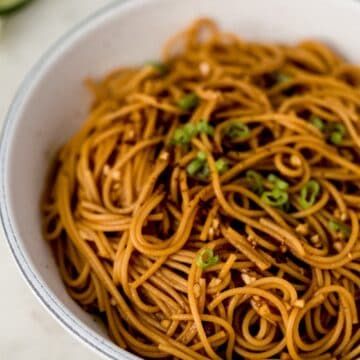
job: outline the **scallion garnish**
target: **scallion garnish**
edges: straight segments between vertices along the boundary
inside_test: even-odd
[[[293,78],[289,75],[284,73],[277,73],[276,76],[277,83],[280,84],[285,83],[291,80]]]
[[[323,131],[325,128],[325,124],[322,119],[314,115],[312,115],[309,120],[312,125],[321,131]]]
[[[214,128],[209,123],[204,120],[200,120],[199,122],[195,124],[189,123],[180,128],[178,128],[175,130],[173,138],[171,143],[177,145],[185,145],[187,146],[191,141],[191,139],[199,134],[203,133],[212,136],[214,132]]]
[[[219,174],[221,174],[225,173],[228,169],[229,165],[227,159],[221,158],[215,162],[215,164],[216,168]]]
[[[262,193],[261,198],[261,199],[264,203],[273,207],[281,207],[286,205],[288,201],[289,197],[287,192],[282,190],[278,188],[275,188],[270,191],[266,191]]]
[[[248,126],[240,121],[232,123],[225,129],[225,135],[226,135],[231,138],[241,137],[245,138],[249,136],[250,134],[250,130]]]
[[[346,129],[343,124],[339,123],[330,123],[326,124],[323,120],[318,117],[314,115],[312,115],[309,120],[312,125],[321,131],[325,133],[327,138],[332,144],[337,145],[341,144],[346,133]]]
[[[328,226],[330,230],[337,233],[341,232],[345,237],[349,237],[351,232],[350,229],[350,227],[344,224],[336,222],[337,221],[331,220],[328,222]]]
[[[185,126],[181,128],[177,128],[174,133],[173,138],[171,143],[174,144],[187,146],[190,142],[192,138],[192,137],[196,136],[197,132],[196,127],[192,124],[186,124]]]
[[[188,174],[191,176],[195,176],[202,168],[204,164],[203,161],[202,161],[198,159],[195,159],[188,164],[186,169]]]
[[[149,61],[147,64],[152,66],[160,75],[164,75],[168,73],[169,69],[167,65],[158,61]]]
[[[199,104],[200,98],[194,93],[189,93],[177,101],[177,106],[181,109],[185,111],[191,110],[195,108]]]
[[[190,176],[199,178],[200,179],[204,179],[208,177],[209,175],[209,170],[208,165],[206,159],[206,153],[200,150],[197,154],[196,158],[191,161],[187,166],[187,172]]]
[[[305,209],[309,208],[313,206],[320,191],[320,186],[318,182],[314,180],[310,180],[303,186],[300,192],[300,204],[303,209]]]
[[[201,133],[212,136],[214,132],[214,128],[208,122],[204,120],[200,120],[196,125],[196,128],[198,132],[198,133],[202,134]]]
[[[191,123],[187,123],[183,128],[183,130],[187,137],[191,139],[192,138],[196,136],[198,132],[197,127]]]
[[[199,151],[197,154],[197,159],[204,162],[205,161],[207,157],[205,152],[203,151]]]
[[[345,126],[339,123],[329,125],[328,130],[330,134],[329,137],[330,142],[336,145],[338,145],[342,143],[345,133],[346,135],[346,131]]]
[[[246,177],[250,184],[252,191],[257,194],[260,195],[263,193],[263,178],[261,174],[253,170],[248,170],[246,173]]]
[[[268,181],[270,181],[274,186],[274,188],[277,188],[281,190],[287,190],[289,186],[289,184],[277,176],[273,174],[269,174],[268,177]]]
[[[197,258],[196,262],[199,267],[203,270],[209,267],[210,266],[217,264],[220,260],[218,255],[214,255],[214,250],[209,248],[202,248]]]

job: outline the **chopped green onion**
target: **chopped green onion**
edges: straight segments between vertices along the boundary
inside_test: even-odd
[[[189,144],[191,140],[191,136],[190,136],[181,128],[179,128],[175,130],[172,141],[172,144],[184,145],[188,145]]]
[[[278,188],[280,190],[287,190],[289,186],[289,184],[277,176],[273,174],[269,174],[268,177],[268,179],[272,184],[273,182],[274,188]]]
[[[346,224],[339,223],[333,220],[331,220],[328,222],[328,226],[330,230],[339,233],[337,232],[341,232],[345,237],[349,237],[351,232],[349,226],[345,225]]]
[[[277,73],[276,78],[276,79],[279,84],[285,83],[291,80],[292,78],[291,76],[284,73]]]
[[[208,164],[209,163],[205,162],[202,168],[196,175],[197,178],[203,180],[208,179],[210,174],[210,170],[209,169]]]
[[[252,191],[257,194],[260,195],[263,193],[263,178],[261,174],[257,172],[252,170],[248,170],[246,173],[246,177],[247,179],[250,183]]]
[[[186,169],[188,174],[191,176],[195,176],[196,174],[197,173],[202,169],[203,165],[204,165],[202,161],[198,159],[195,159],[188,164]]]
[[[209,135],[213,135],[214,131],[214,129],[209,123],[204,120],[200,120],[197,124],[188,123],[181,128],[177,128],[174,133],[173,139],[172,140],[172,144],[188,145],[191,141],[192,138],[196,136],[200,133],[203,133]]]
[[[338,132],[335,132],[330,135],[330,139],[331,143],[336,144],[334,145],[338,145],[342,143],[343,139],[343,134],[342,134]]]
[[[220,260],[218,255],[215,256],[214,254],[214,250],[209,248],[202,248],[197,258],[196,262],[199,267],[200,268],[204,270],[210,266],[217,264],[219,261]]]
[[[198,132],[196,126],[190,123],[187,123],[183,128],[184,131],[187,137],[191,138],[196,136]]]
[[[240,137],[247,137],[250,135],[250,131],[249,127],[245,124],[239,121],[237,122],[232,123],[226,128],[225,133],[225,134],[231,138]]]
[[[191,141],[192,138],[197,135],[197,131],[195,126],[194,125],[189,123],[185,125],[185,126],[181,128],[177,128],[174,133],[173,138],[171,143],[174,144],[183,145],[187,146]]]
[[[336,124],[329,125],[330,136],[329,138],[331,143],[338,145],[342,143],[346,130],[345,128],[342,124],[338,123],[334,123]]]
[[[186,111],[194,109],[199,104],[200,98],[194,93],[189,93],[177,101],[177,106],[181,109]]]
[[[309,120],[312,125],[321,131],[323,131],[325,128],[325,124],[322,119],[314,115],[312,115]]]
[[[214,132],[214,128],[208,122],[204,120],[200,120],[196,125],[196,128],[199,134],[200,133],[206,134],[212,136]]]
[[[228,160],[223,158],[221,158],[217,160],[215,164],[217,170],[219,174],[223,174],[224,173],[228,170],[229,164],[228,165]]]
[[[207,157],[205,152],[203,151],[199,151],[197,154],[197,159],[204,162],[205,161]]]
[[[172,141],[173,141],[174,144],[184,144],[188,142],[186,138],[185,140],[185,134],[183,130],[179,128],[175,130]]]
[[[275,188],[271,191],[267,191],[263,192],[261,196],[261,200],[268,205],[272,206],[273,207],[280,207],[285,206],[288,201],[288,197],[289,199],[288,193],[278,188]]]
[[[197,154],[196,158],[190,162],[187,166],[187,173],[191,176],[196,177],[200,179],[206,179],[209,175],[209,170],[208,165],[206,161],[206,153],[200,150]]]
[[[168,66],[163,63],[162,63],[158,61],[149,61],[147,64],[152,66],[160,75],[164,75],[169,72]]]
[[[26,3],[30,2],[30,0],[0,0],[0,12],[1,16],[2,14],[6,15],[11,13],[23,7]]]
[[[314,205],[316,198],[318,195],[320,191],[320,186],[318,182],[314,180],[309,180],[302,188],[300,192],[300,204],[303,209],[305,209],[309,208],[313,205]]]

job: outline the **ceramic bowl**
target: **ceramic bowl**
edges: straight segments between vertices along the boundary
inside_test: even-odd
[[[162,45],[169,35],[188,25],[190,21],[199,16],[207,16],[215,18],[223,28],[238,33],[244,38],[265,41],[295,42],[305,38],[316,38],[329,43],[353,62],[360,61],[360,49],[358,37],[360,33],[360,2],[353,0],[303,0],[299,1],[279,0],[130,0],[114,2],[81,23],[64,36],[48,51],[31,71],[22,84],[8,113],[2,135],[0,159],[0,203],[1,217],[6,237],[13,255],[24,278],[40,301],[57,320],[72,334],[108,359],[138,359],[137,357],[119,348],[111,342],[104,328],[74,302],[66,293],[48,245],[43,239],[41,233],[39,203],[46,172],[54,152],[79,127],[87,112],[90,99],[83,85],[83,78],[101,76],[114,67],[129,64],[141,64],[150,59],[155,59],[159,56]]]

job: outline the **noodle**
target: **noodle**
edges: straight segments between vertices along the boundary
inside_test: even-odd
[[[45,194],[42,208],[44,236],[52,245],[62,278],[71,297],[87,311],[101,316],[113,341],[122,347],[145,358],[212,359],[358,359],[360,355],[360,332],[358,320],[360,301],[360,249],[359,232],[360,204],[360,69],[348,63],[320,42],[308,41],[292,46],[245,42],[232,34],[222,32],[211,19],[199,19],[166,43],[162,63],[152,63],[136,68],[118,68],[101,81],[86,81],[95,98],[89,116],[78,132],[60,149]]]

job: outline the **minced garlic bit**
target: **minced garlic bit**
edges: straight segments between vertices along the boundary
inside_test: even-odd
[[[168,160],[170,155],[169,156],[169,152],[165,151],[164,151],[159,155],[159,159],[166,161]]]
[[[305,301],[302,299],[298,299],[294,302],[293,306],[294,304],[294,307],[303,308],[305,305]]]
[[[134,129],[132,129],[128,130],[125,134],[125,139],[124,139],[125,141],[134,140],[135,136],[135,132]]]
[[[342,212],[340,216],[340,220],[344,222],[345,221],[346,221],[348,217],[346,213]]]
[[[217,278],[213,278],[211,280],[210,279],[209,288],[219,286],[222,281],[221,279]]]
[[[195,298],[199,298],[201,294],[201,287],[199,283],[195,283],[193,287],[193,293],[194,291]]]
[[[168,329],[171,323],[171,321],[166,319],[163,320],[162,319],[160,323],[161,325],[164,329]]]
[[[333,245],[333,247],[334,247],[336,251],[340,253],[343,249],[344,248],[344,244],[340,241],[336,241]]]
[[[117,304],[116,300],[113,298],[110,299],[110,303],[112,306],[116,306]]]
[[[115,180],[120,180],[121,175],[119,170],[114,170],[111,175],[111,177]]]
[[[296,227],[295,231],[300,234],[305,236],[309,234],[309,225],[307,224],[300,224]]]
[[[256,282],[256,277],[250,276],[249,274],[245,273],[241,273],[241,277],[245,284],[248,285],[254,282],[255,280]]]
[[[316,235],[311,236],[310,241],[315,245],[319,244],[320,242],[320,237],[317,233]]]
[[[290,164],[294,166],[295,167],[300,167],[302,164],[301,158],[299,156],[295,155],[291,155],[290,160]]]
[[[212,222],[212,226],[214,229],[218,229],[220,224],[220,222],[218,218],[214,218]]]
[[[214,238],[214,236],[215,232],[213,227],[210,227],[208,232],[209,236],[209,240],[213,240]]]
[[[199,68],[200,72],[203,76],[207,76],[210,72],[210,67],[209,63],[205,62],[202,62],[199,64]]]
[[[103,173],[106,177],[109,173],[110,171],[110,166],[107,164],[105,164],[103,168]]]

